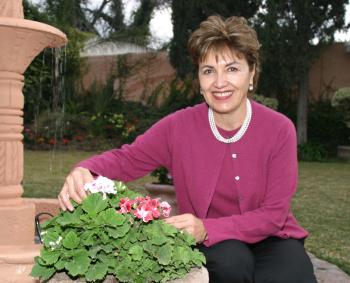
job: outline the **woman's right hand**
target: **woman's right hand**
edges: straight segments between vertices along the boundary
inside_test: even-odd
[[[66,178],[65,182],[58,196],[59,205],[63,211],[69,210],[73,212],[74,208],[70,200],[71,199],[80,204],[87,195],[84,189],[84,185],[93,181],[94,179],[92,175],[88,169],[81,167],[75,167]]]

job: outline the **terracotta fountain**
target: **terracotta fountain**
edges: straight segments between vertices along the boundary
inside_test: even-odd
[[[0,7],[0,228],[0,282],[36,282],[29,275],[35,256],[39,254],[39,246],[34,244],[34,224],[35,208],[34,204],[26,201],[22,197],[23,189],[21,185],[23,174],[23,146],[22,139],[24,98],[22,92],[24,81],[23,73],[35,57],[46,47],[59,47],[65,45],[67,41],[66,35],[52,26],[24,19],[22,0],[0,0]]]

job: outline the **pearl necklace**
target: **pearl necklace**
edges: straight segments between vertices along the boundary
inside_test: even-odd
[[[217,128],[215,123],[213,110],[209,107],[208,111],[208,115],[210,127],[213,134],[217,140],[222,142],[225,143],[232,143],[236,142],[241,139],[247,130],[251,120],[252,114],[252,108],[249,99],[247,99],[246,106],[246,116],[241,127],[237,133],[233,136],[232,137],[227,139],[223,137],[222,137]]]

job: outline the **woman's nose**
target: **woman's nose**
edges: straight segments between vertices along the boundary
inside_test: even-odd
[[[220,88],[222,88],[226,86],[227,84],[227,80],[225,74],[222,72],[217,72],[216,74],[215,83],[214,81],[215,87]]]

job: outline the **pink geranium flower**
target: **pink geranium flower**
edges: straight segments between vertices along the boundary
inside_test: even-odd
[[[162,215],[165,217],[169,217],[171,211],[171,207],[169,203],[165,201],[164,201],[160,203],[160,207],[162,211]]]
[[[120,200],[120,212],[123,213],[129,213],[131,210],[132,206],[134,202],[128,198],[123,198],[121,199]]]
[[[147,210],[145,206],[144,205],[140,205],[137,209],[133,211],[133,213],[137,218],[142,219],[142,221],[146,223],[152,220],[153,220],[152,212],[151,210]]]

